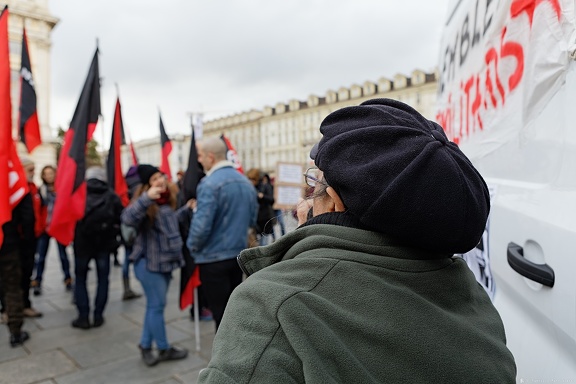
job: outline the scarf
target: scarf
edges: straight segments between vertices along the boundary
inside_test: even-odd
[[[159,205],[163,205],[168,203],[169,202],[170,192],[167,188],[165,191],[161,193],[160,198],[156,199],[155,202]]]

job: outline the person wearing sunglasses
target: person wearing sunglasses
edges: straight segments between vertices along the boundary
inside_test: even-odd
[[[410,106],[392,99],[373,99],[356,106],[343,108],[328,115],[319,127],[323,137],[310,154],[317,168],[305,173],[306,184],[314,188],[312,195],[298,206],[299,227],[269,246],[244,250],[237,259],[248,278],[233,293],[214,343],[212,357],[207,368],[200,372],[199,383],[291,382],[296,383],[514,383],[516,372],[514,359],[507,347],[504,327],[496,309],[463,260],[452,255],[473,249],[481,238],[490,210],[489,191],[481,175],[455,144],[449,141],[439,125],[426,119]]]

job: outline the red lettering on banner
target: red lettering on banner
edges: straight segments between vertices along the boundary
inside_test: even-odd
[[[513,19],[524,12],[526,12],[529,18],[530,28],[532,27],[533,17],[536,7],[541,3],[545,1],[549,2],[557,15],[557,19],[560,20],[561,12],[561,8],[559,0],[514,0],[511,5],[510,9],[510,13]]]
[[[446,108],[437,112],[436,120],[444,129],[449,139],[458,144],[464,138],[468,137],[476,131],[485,129],[481,116],[482,108],[485,110],[502,108],[511,92],[519,86],[523,78],[525,59],[523,46],[518,41],[506,41],[507,28],[505,25],[500,34],[500,47],[488,47],[484,57],[486,66],[484,70],[465,79],[460,84],[460,89],[457,95],[448,92]],[[527,11],[531,28],[535,9],[540,3],[549,2],[560,20],[561,12],[559,0],[516,0],[511,4],[510,11],[513,19]],[[511,59],[515,60],[516,65],[512,73],[503,83],[499,72],[501,61]],[[458,116],[459,120],[459,130],[456,132],[455,120]],[[445,90],[443,81],[440,93]]]

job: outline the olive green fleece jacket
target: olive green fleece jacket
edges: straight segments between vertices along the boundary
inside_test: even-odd
[[[212,358],[207,368],[201,371],[198,383],[514,383],[516,371],[513,357],[507,348],[504,329],[500,317],[484,290],[477,282],[462,259],[394,245],[390,239],[379,233],[334,225],[318,224],[299,228],[268,246],[244,250],[239,257],[239,262],[249,277],[233,293],[214,341]]]

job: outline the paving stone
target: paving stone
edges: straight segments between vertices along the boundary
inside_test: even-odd
[[[26,357],[29,355],[26,351],[23,346],[21,346],[14,348],[10,346],[8,336],[0,338],[0,363],[13,360],[20,358]]]
[[[149,384],[162,382],[190,370],[190,366],[201,364],[197,356],[192,355],[185,359],[160,363],[153,367],[147,367],[141,360],[140,356],[131,357],[124,360],[106,364],[62,376],[56,378],[57,384],[74,384],[79,383],[102,384],[116,383],[131,384]]]
[[[76,309],[67,309],[65,310],[49,312],[44,313],[43,317],[39,318],[31,319],[27,319],[26,323],[28,324],[29,322],[35,324],[38,328],[43,329],[47,329],[59,327],[66,323],[70,324],[72,320],[76,318],[77,314]]]
[[[82,368],[86,368],[114,361],[119,361],[127,358],[136,356],[140,353],[137,347],[140,334],[139,330],[134,329],[128,331],[106,335],[96,338],[88,342],[63,347],[63,350]]]
[[[169,379],[165,381],[163,381],[157,384],[181,384],[182,382],[175,379]]]
[[[190,384],[197,384],[198,378],[199,373],[201,369],[197,369],[186,373],[177,375],[176,377],[180,382]]]
[[[59,327],[36,332],[32,336],[26,343],[26,347],[33,353],[37,353],[49,350],[54,348],[89,342],[90,341],[97,338],[110,335],[111,336],[124,331],[135,328],[134,324],[127,320],[121,316],[116,316],[107,319],[103,327],[87,330],[75,329],[70,326],[71,319],[65,322]]]
[[[73,362],[69,360],[67,356],[58,350],[45,353],[37,354],[24,359],[18,359],[0,364],[0,384],[26,384],[49,379],[64,374],[76,371],[77,369]]]

